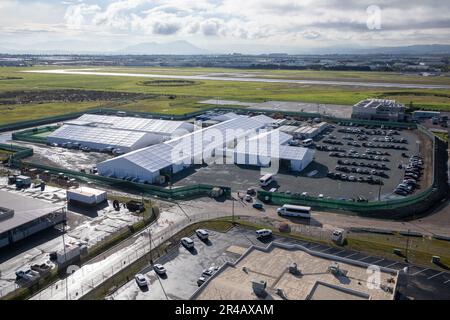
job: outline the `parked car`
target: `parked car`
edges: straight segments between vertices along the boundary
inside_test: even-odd
[[[263,204],[261,203],[255,203],[253,204],[253,208],[254,208],[258,210],[262,210],[263,208]]]
[[[166,270],[163,265],[159,264],[155,264],[153,267],[155,272],[160,275],[162,275],[166,274]]]
[[[190,249],[194,248],[194,242],[191,238],[185,237],[184,237],[181,239],[181,243],[185,248]]]
[[[202,240],[207,240],[209,236],[209,234],[206,230],[202,229],[198,229],[195,231],[197,236]]]
[[[206,277],[202,276],[200,277],[199,277],[197,281],[197,285],[200,287],[206,280]]]
[[[245,198],[244,196],[245,201],[250,202],[251,202],[253,198],[251,198],[253,197],[248,194],[246,194]]]
[[[30,269],[29,269],[25,271],[23,270],[15,271],[16,277],[18,280],[20,279],[28,281],[33,281],[39,278],[39,273]]]
[[[138,274],[135,276],[135,280],[138,286],[140,287],[144,287],[148,286],[148,284],[147,280],[143,274]]]
[[[259,229],[261,230],[257,230],[256,233],[257,238],[264,238],[271,237],[272,235],[272,231],[269,229]]]

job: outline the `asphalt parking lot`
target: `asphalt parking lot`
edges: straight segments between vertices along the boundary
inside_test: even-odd
[[[191,237],[194,241],[196,250],[190,251],[181,246],[171,251],[165,256],[154,262],[164,265],[167,271],[167,277],[160,277],[148,267],[140,272],[145,275],[149,284],[147,288],[143,289],[139,288],[133,279],[116,291],[111,297],[116,300],[154,300],[177,299],[189,299],[198,287],[196,283],[203,270],[213,266],[220,267],[227,261],[234,262],[240,255],[226,250],[232,246],[237,246],[247,248],[251,245],[267,246],[271,241],[299,244],[309,249],[316,251],[365,262],[398,270],[403,269],[407,264],[360,253],[350,250],[309,242],[295,240],[277,236],[263,242],[256,238],[254,231],[240,228],[234,228],[226,233],[210,231],[210,243],[206,243],[198,239],[195,235]],[[412,299],[450,299],[450,273],[433,269],[410,266],[407,286],[399,289],[401,294],[405,294]]]
[[[391,155],[385,157],[390,161],[385,162],[361,159],[343,159],[329,156],[330,151],[322,151],[316,150],[315,159],[307,168],[300,173],[294,173],[281,168],[275,178],[277,183],[269,187],[277,186],[279,192],[301,193],[306,192],[311,196],[318,196],[319,194],[336,199],[350,199],[362,196],[369,200],[377,200],[380,193],[380,199],[386,199],[399,198],[393,192],[396,187],[403,179],[403,170],[398,168],[399,163],[407,163],[408,159],[403,157],[402,153],[409,155],[415,154],[419,151],[418,136],[414,131],[403,130],[393,137],[398,138],[403,138],[407,140],[408,144],[397,144],[405,147],[409,150],[379,149],[370,150],[387,152]],[[174,186],[190,185],[198,183],[204,183],[225,186],[229,186],[234,190],[245,190],[249,188],[259,188],[259,179],[262,174],[260,168],[253,166],[248,166],[229,164],[214,164],[207,166],[200,166],[189,169],[179,175],[174,176]],[[336,167],[339,159],[359,162],[385,164],[388,170],[384,170],[386,177],[378,177],[384,182],[380,189],[379,185],[362,182],[357,182],[334,180],[327,177],[327,172],[337,172]],[[338,132],[339,128],[347,128],[343,126],[337,126],[331,133],[337,141],[343,142],[338,147],[347,151],[353,150],[361,154],[366,153],[366,148],[362,146],[362,142],[356,139],[357,135]],[[354,138],[353,142],[360,143],[360,147],[350,146],[346,144],[351,141],[342,138],[349,135]],[[328,138],[321,134],[315,141],[315,145],[328,145],[322,141]],[[348,173],[348,176],[352,175],[356,178],[361,177],[368,177],[368,175]],[[372,142],[373,137],[381,138],[381,135],[368,136],[366,143]],[[350,165],[349,168],[355,167]]]

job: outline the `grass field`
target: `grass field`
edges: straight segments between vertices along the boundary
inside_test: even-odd
[[[174,95],[177,99],[170,99],[163,97],[124,103],[123,108],[132,111],[158,112],[172,114],[181,114],[205,108],[208,106],[197,104],[198,101],[213,98],[258,102],[270,100],[293,101],[298,101],[327,104],[351,105],[365,98],[373,97],[388,98],[393,98],[407,105],[412,102],[415,107],[425,109],[450,111],[450,90],[375,88],[293,84],[281,83],[267,83],[203,81],[196,81],[196,85],[184,86],[155,85],[147,86],[142,85],[142,79],[134,77],[117,77],[73,75],[53,75],[26,73],[19,72],[32,68],[0,68],[0,76],[4,79],[0,83],[0,92],[22,90],[82,89],[143,93],[169,96]],[[426,83],[438,83],[442,81],[446,84],[449,78],[403,76],[396,74],[378,73],[266,70],[252,70],[248,72],[294,77],[299,77],[315,79],[331,79],[386,81]],[[7,123],[84,110],[98,106],[101,102],[86,102],[74,103],[52,102],[50,103],[0,106],[0,123]],[[154,72],[172,74],[203,74],[213,72],[247,72],[246,70],[193,68],[121,68],[125,72]]]
[[[263,78],[306,80],[330,80],[380,82],[406,83],[425,84],[450,84],[450,74],[445,74],[438,77],[425,77],[413,74],[406,74],[398,72],[374,72],[352,71],[328,71],[306,70],[266,70],[244,69],[216,68],[179,68],[157,67],[128,67],[124,68],[116,67],[102,67],[102,71],[106,72],[125,73],[159,74],[176,75],[209,75],[216,73],[226,76],[233,76],[241,74],[251,75],[252,77]]]

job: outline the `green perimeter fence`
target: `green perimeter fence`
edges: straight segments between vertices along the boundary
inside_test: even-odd
[[[10,145],[0,144],[0,149],[16,152],[13,156],[12,166],[21,169],[28,169],[35,168],[42,172],[48,171],[49,173],[57,175],[62,174],[68,177],[87,182],[96,182],[97,184],[104,185],[124,190],[131,190],[134,192],[139,192],[145,195],[155,196],[166,199],[181,200],[205,196],[209,196],[212,190],[216,186],[201,184],[172,188],[166,188],[145,184],[138,183],[92,174],[48,166],[31,162],[20,160],[26,157],[31,156],[33,152],[32,148],[27,148],[14,146],[15,150],[11,150]],[[231,189],[228,187],[223,187],[219,186],[224,192],[224,197],[229,197],[231,194]]]

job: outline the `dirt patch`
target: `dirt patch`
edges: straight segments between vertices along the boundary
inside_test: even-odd
[[[96,91],[86,90],[45,90],[43,91],[9,91],[0,93],[0,105],[9,105],[41,103],[60,102],[79,102],[102,101],[111,101],[128,100],[149,98],[153,97],[146,94],[119,92]]]
[[[144,81],[138,82],[139,85],[148,86],[170,87],[185,86],[190,86],[199,84],[201,83],[197,81],[187,80],[152,80],[148,81]]]

